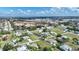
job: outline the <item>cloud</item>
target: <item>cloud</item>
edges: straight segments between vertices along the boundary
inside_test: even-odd
[[[10,12],[14,12],[15,11],[11,9]]]
[[[17,9],[19,10],[17,12],[21,13],[25,12],[21,9]]]
[[[17,13],[25,15],[28,15],[32,13],[32,11],[30,10],[26,10],[18,9]]]
[[[1,15],[14,16],[41,16],[39,15],[44,16],[48,15],[49,17],[49,15],[58,16],[58,15],[61,16],[65,15],[64,16],[70,15],[74,16],[72,15],[79,15],[79,8],[67,7],[52,7],[48,9],[35,10],[27,9],[20,9],[22,8],[18,9],[11,9],[7,11],[1,12],[0,13]]]
[[[40,10],[42,11],[37,11],[36,14],[39,14],[44,15],[49,14],[50,11],[48,10]]]
[[[61,16],[65,15],[63,16],[72,15],[79,15],[79,9],[78,8],[70,7],[58,7],[60,8],[56,7],[52,7],[51,9],[50,7],[49,13],[51,13],[53,15],[63,15]]]
[[[42,14],[46,14],[47,13],[43,10],[39,12]]]
[[[26,12],[31,12],[31,10],[26,10]]]
[[[72,11],[75,12],[79,13],[79,9],[77,8],[73,8]]]
[[[16,12],[21,13],[25,14],[25,11],[21,10],[23,9],[17,9],[19,10]]]

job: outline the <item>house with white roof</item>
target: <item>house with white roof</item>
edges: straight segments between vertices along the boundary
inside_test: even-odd
[[[72,51],[72,49],[69,45],[65,44],[62,44],[59,48],[64,51]]]
[[[51,45],[56,46],[57,45],[57,41],[53,39],[49,39],[45,41],[49,42]]]
[[[17,36],[21,36],[22,34],[22,32],[20,31],[16,31],[15,34]]]
[[[26,45],[21,45],[23,46],[17,47],[17,51],[28,51],[28,49]]]

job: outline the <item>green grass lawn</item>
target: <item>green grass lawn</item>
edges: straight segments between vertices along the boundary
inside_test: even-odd
[[[39,39],[38,38],[38,36],[34,35],[29,35],[30,39],[35,40]]]
[[[76,45],[70,42],[67,42],[66,44],[73,48],[75,48],[75,49],[79,48],[79,45]]]
[[[44,41],[37,41],[39,42],[35,42],[42,48],[46,47],[50,47],[52,46],[48,43]]]
[[[53,30],[52,31],[57,33],[58,34],[62,34],[63,33],[63,29],[60,27],[55,27],[51,29]]]
[[[49,35],[45,38],[48,39],[50,39],[54,36],[50,35]]]
[[[78,38],[79,40],[79,36],[76,34],[69,32],[63,34],[69,37],[71,37],[71,39],[76,38]]]

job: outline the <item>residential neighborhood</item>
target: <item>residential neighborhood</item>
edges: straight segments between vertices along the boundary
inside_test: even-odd
[[[75,21],[71,19],[67,20],[69,21],[62,20],[64,19],[60,20],[61,19],[54,20],[51,18],[48,19],[48,18],[43,19],[40,18],[39,22],[38,19],[39,18],[33,19],[28,19],[27,21],[26,17],[24,20],[20,19],[17,19],[17,20],[13,18],[14,19],[10,18],[8,20],[6,19],[1,19],[0,22],[0,51],[78,51],[79,49],[79,21]],[[49,20],[47,21],[45,21],[45,19],[47,19]]]
[[[79,8],[77,7],[0,7],[0,51],[79,51]]]

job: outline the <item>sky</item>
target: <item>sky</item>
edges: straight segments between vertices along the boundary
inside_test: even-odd
[[[79,16],[79,8],[77,7],[0,7],[0,17],[4,16],[5,17],[28,17],[41,16]]]

